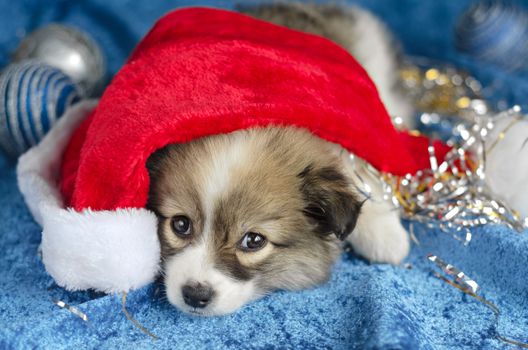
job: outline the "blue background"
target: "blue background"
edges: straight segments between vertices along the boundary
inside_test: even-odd
[[[31,217],[16,186],[14,164],[0,154],[0,348],[129,348],[222,348],[369,349],[405,349],[502,348],[506,346],[495,338],[494,315],[486,307],[432,276],[425,255],[431,252],[458,266],[482,286],[482,295],[496,303],[503,311],[498,328],[500,332],[528,342],[528,288],[526,278],[528,271],[528,236],[497,226],[489,226],[476,230],[471,244],[466,248],[446,234],[420,228],[415,232],[421,244],[413,247],[409,260],[413,269],[383,265],[371,265],[349,254],[345,254],[334,270],[331,280],[321,287],[296,293],[276,292],[230,316],[213,318],[198,318],[182,314],[168,304],[159,285],[155,284],[129,294],[128,308],[137,319],[161,339],[155,342],[137,330],[121,313],[120,296],[84,292],[70,293],[57,286],[46,273],[37,253],[41,230]],[[0,0],[0,67],[9,62],[9,55],[25,35],[40,26],[53,21],[72,25],[91,34],[103,49],[109,66],[109,77],[117,71],[135,45],[158,17],[174,7],[197,4],[231,8],[231,1],[160,1],[106,0],[60,1],[29,0],[13,1]],[[469,70],[485,84],[493,84],[493,98],[526,105],[528,93],[527,72],[509,73],[495,66],[476,61],[455,51],[453,43],[453,28],[457,17],[472,1],[405,0],[391,1],[354,1],[369,8],[384,19],[402,42],[406,53],[448,61]],[[54,297],[79,307],[91,320],[87,323],[51,303]]]

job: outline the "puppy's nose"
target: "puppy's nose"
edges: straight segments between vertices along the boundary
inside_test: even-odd
[[[198,284],[193,285],[187,284],[182,287],[182,295],[184,300],[187,305],[198,308],[203,308],[207,306],[211,301],[214,295],[214,290],[210,287],[206,285]]]

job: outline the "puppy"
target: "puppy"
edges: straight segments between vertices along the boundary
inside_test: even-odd
[[[217,315],[229,313],[275,289],[295,290],[312,287],[325,281],[329,276],[331,268],[340,253],[341,240],[347,238],[358,253],[373,261],[398,263],[406,256],[409,246],[407,236],[396,214],[387,203],[368,200],[360,194],[356,186],[360,181],[352,171],[348,154],[338,146],[322,140],[303,130],[290,127],[271,127],[259,129],[252,129],[200,139],[186,144],[171,145],[153,154],[147,164],[151,180],[148,207],[156,213],[159,219],[159,236],[161,244],[166,290],[169,301],[183,311],[200,315]],[[363,180],[375,184],[368,174],[361,174]]]
[[[307,131],[292,127],[268,127],[237,131],[229,134],[206,137],[184,144],[172,144],[154,153],[147,163],[151,183],[147,207],[158,215],[164,279],[168,301],[184,312],[205,316],[220,315],[233,312],[247,303],[277,289],[298,290],[315,286],[327,280],[333,265],[339,256],[343,240],[348,240],[356,252],[371,261],[398,264],[409,252],[409,240],[396,212],[385,201],[369,199],[362,195],[361,187],[365,182],[373,189],[372,198],[382,198],[377,182],[370,173],[354,171],[349,154],[339,146],[320,139]],[[286,6],[279,9],[274,18],[281,24],[300,29],[298,20],[311,23],[311,17],[302,15],[292,22],[286,20],[291,14]],[[322,23],[333,24],[339,13],[327,14],[321,13]],[[361,34],[354,30],[351,35],[361,41]],[[392,87],[386,89],[388,96],[397,100],[391,93]],[[336,26],[333,33],[345,36]],[[324,35],[332,32],[327,29],[319,33]]]

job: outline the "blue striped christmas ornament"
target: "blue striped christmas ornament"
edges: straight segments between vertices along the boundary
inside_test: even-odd
[[[458,49],[478,59],[498,65],[509,70],[523,70],[528,69],[528,11],[512,2],[504,0],[485,0],[476,2],[461,15],[455,29],[455,44]]]
[[[70,78],[59,70],[40,62],[30,60],[10,65],[0,74],[0,146],[10,157],[16,157],[39,142],[53,126],[69,107],[80,100],[81,96],[77,87]]]

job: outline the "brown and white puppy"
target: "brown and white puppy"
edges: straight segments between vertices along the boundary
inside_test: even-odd
[[[147,162],[151,183],[148,207],[158,215],[166,291],[169,301],[183,311],[201,315],[217,315],[232,312],[248,302],[276,289],[295,290],[314,286],[325,281],[340,252],[341,240],[347,237],[358,252],[370,260],[397,263],[408,253],[408,240],[396,214],[386,204],[366,201],[353,184],[357,179],[347,167],[348,156],[340,147],[322,140],[303,130],[290,127],[270,127],[242,131],[200,139],[186,144],[171,145],[155,153]]]
[[[231,312],[275,289],[297,290],[314,286],[325,281],[340,253],[342,240],[347,239],[357,253],[372,261],[397,264],[408,254],[409,240],[396,212],[384,201],[365,198],[358,189],[359,184],[367,183],[372,189],[373,198],[383,198],[372,174],[354,171],[348,153],[340,147],[315,137],[307,131],[290,127],[268,127],[241,131],[199,139],[186,144],[170,145],[152,155],[147,164],[151,181],[148,207],[158,215],[166,293],[170,302],[183,311],[200,315],[219,315]],[[294,28],[326,36],[350,50],[366,68],[380,90],[381,96],[390,112],[406,119],[410,113],[407,103],[394,88],[396,58],[383,25],[369,14],[354,8],[340,10],[336,7],[290,4],[244,9],[254,16]]]

